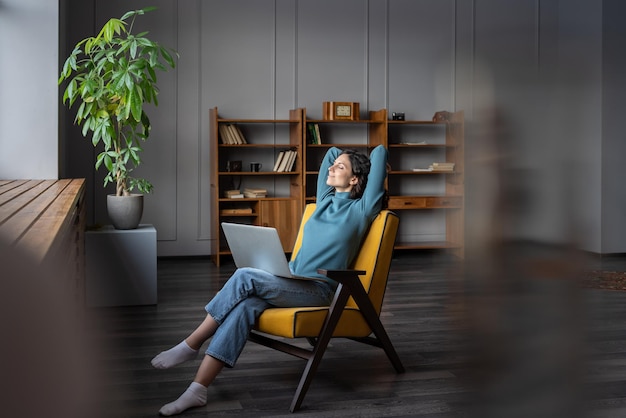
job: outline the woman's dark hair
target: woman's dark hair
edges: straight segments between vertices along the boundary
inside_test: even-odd
[[[367,184],[371,164],[369,158],[363,154],[351,149],[348,149],[341,152],[347,155],[351,163],[353,173],[357,178],[357,184],[352,189],[350,193],[350,198],[354,199],[362,197]],[[382,203],[382,209],[386,209],[388,206],[388,193],[385,189],[385,194]]]
[[[352,189],[350,193],[350,198],[354,199],[359,198],[362,196],[366,187],[371,164],[369,158],[364,154],[351,149],[348,149],[341,152],[349,157],[352,168],[352,172],[357,178],[357,184]]]

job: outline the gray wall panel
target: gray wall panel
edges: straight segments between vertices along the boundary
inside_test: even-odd
[[[399,0],[389,2],[389,36],[388,40],[389,54],[388,62],[389,72],[389,102],[388,106],[390,111],[404,111],[407,119],[430,119],[436,110],[453,110],[453,94],[454,48],[455,42],[454,31],[455,13],[454,0]]]
[[[339,2],[332,0],[298,1],[297,32],[297,71],[298,107],[307,107],[307,116],[314,118],[321,118],[323,101],[352,101],[366,103],[367,49],[367,30],[366,3],[362,0],[348,0]]]
[[[276,41],[275,51],[275,113],[279,118],[283,115],[287,115],[289,110],[295,108],[297,103],[296,92],[296,76],[297,72],[296,61],[296,45],[297,39],[296,16],[296,2],[292,0],[277,0],[275,9],[276,17],[276,33],[275,37]]]
[[[275,87],[274,80],[275,46],[275,25],[274,0],[223,0],[213,2],[203,7],[202,31],[201,35],[202,49],[202,88],[204,109],[219,106],[220,115],[243,118],[274,118]]]
[[[369,0],[368,5],[369,22],[368,24],[369,28],[367,36],[368,53],[367,90],[367,108],[371,110],[377,110],[387,107],[388,99],[388,30],[389,26],[388,3],[383,0]]]

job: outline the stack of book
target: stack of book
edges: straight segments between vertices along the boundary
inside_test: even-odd
[[[250,207],[242,207],[238,208],[229,208],[221,209],[220,211],[220,215],[226,216],[231,215],[237,215],[252,214],[253,212],[252,208]]]
[[[432,167],[432,171],[443,171],[450,172],[454,171],[455,165],[455,163],[445,162],[435,162],[429,167]]]
[[[293,150],[280,151],[280,152],[276,160],[273,170],[275,172],[292,172],[295,165],[295,161],[297,156],[297,151]]]
[[[322,143],[319,127],[320,126],[316,123],[307,124],[308,132],[309,143],[314,144],[318,144],[318,145]]]
[[[263,198],[267,196],[267,190],[262,188],[244,188],[243,195],[247,198]]]
[[[229,198],[242,198],[245,196],[244,195],[240,190],[236,189],[234,190],[226,190],[224,193],[224,197]]]
[[[242,132],[238,126],[233,124],[220,124],[218,128],[221,141],[224,144],[232,145],[247,144],[247,142]]]

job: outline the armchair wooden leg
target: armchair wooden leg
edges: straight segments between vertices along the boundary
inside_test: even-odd
[[[321,360],[341,316],[343,310],[349,298],[349,290],[339,283],[320,334],[308,360],[298,386],[290,407],[290,411],[294,412],[299,409],[316,372],[318,366]]]
[[[350,295],[352,296],[361,313],[374,333],[396,371],[400,373],[405,371],[400,359],[390,339],[383,326],[377,313],[357,276],[342,276],[341,281],[349,290]],[[333,278],[333,273],[329,271],[329,277]]]
[[[393,366],[398,373],[403,373],[405,370],[397,353],[389,337],[382,324],[378,315],[363,288],[360,285],[357,290],[352,289],[352,295],[362,314],[383,348]]]

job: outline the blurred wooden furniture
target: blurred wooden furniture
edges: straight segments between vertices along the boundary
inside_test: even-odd
[[[84,252],[85,208],[85,179],[62,179],[60,180],[0,180],[0,239],[3,246],[10,246],[25,254],[38,268],[45,269],[52,268],[57,269],[60,282],[81,306],[84,302],[84,277],[85,273]]]

